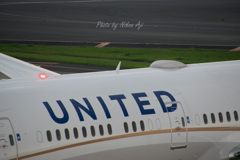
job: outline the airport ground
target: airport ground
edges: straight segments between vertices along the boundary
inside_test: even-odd
[[[0,0],[0,42],[7,43],[30,43],[50,45],[65,45],[76,46],[87,45],[94,46],[104,42],[109,42],[105,47],[125,47],[148,48],[180,48],[201,47],[205,48],[230,50],[240,45],[240,12],[239,8],[240,4],[240,0],[203,0],[199,1],[185,0],[120,0],[89,0],[87,1],[79,0]],[[90,67],[86,66],[45,62],[32,63],[63,74],[70,73],[76,73],[90,71],[108,70],[113,68]]]
[[[120,0],[98,0],[94,1],[90,0],[86,1],[69,0],[0,0],[0,39],[3,41],[19,40],[17,41],[68,42],[106,42],[150,44],[172,44],[177,45],[181,44],[186,45],[213,45],[217,46],[221,45],[226,46],[231,45],[240,46],[240,12],[239,8],[240,4],[240,0],[203,0],[199,1],[185,0]]]

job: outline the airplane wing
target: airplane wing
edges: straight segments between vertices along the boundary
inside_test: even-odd
[[[38,66],[33,65],[28,63],[14,58],[1,53],[0,54],[0,72],[1,72],[9,77],[13,79],[20,78],[21,78],[39,77],[41,75],[39,74],[44,74],[47,76],[55,76],[60,74],[42,68]]]

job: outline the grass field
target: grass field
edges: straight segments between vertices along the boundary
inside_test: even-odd
[[[182,62],[186,64],[196,63],[211,62],[219,61],[238,60],[240,59],[240,52],[222,51],[202,49],[151,49],[129,48],[99,48],[86,46],[78,47],[56,46],[49,46],[26,44],[0,44],[0,52],[20,59],[24,59],[56,62],[71,63],[88,65],[99,66],[112,67],[116,67],[119,61],[123,61],[122,62],[121,68],[135,68],[148,67],[153,61],[158,60],[176,60]]]

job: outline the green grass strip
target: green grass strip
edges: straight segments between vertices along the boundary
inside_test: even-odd
[[[157,60],[174,60],[182,62],[186,64],[199,63],[212,62],[219,61],[240,60],[240,52],[223,51],[204,49],[152,49],[130,48],[99,48],[87,46],[76,47],[66,46],[46,46],[42,45],[22,44],[6,44],[0,43],[0,52],[8,53],[8,54],[17,58],[22,58],[26,59],[46,61],[59,62],[80,64],[97,66],[116,67],[119,61],[123,61],[121,68],[134,68],[147,67],[153,62]],[[149,63],[142,63],[147,62]]]
[[[96,59],[79,58],[73,57],[67,57],[56,55],[47,55],[49,56],[38,54],[21,53],[9,52],[3,52],[4,54],[20,59],[25,59],[41,61],[60,62],[65,63],[69,63],[86,65],[97,66],[112,67],[116,68],[117,64],[118,66],[119,61],[115,60]],[[133,62],[129,62],[123,61],[121,64],[121,68],[140,68],[149,67],[150,65],[150,63]]]
[[[152,62],[156,60],[175,60],[180,61],[187,64],[194,63],[221,61],[236,60],[240,59],[240,52],[221,51],[204,49],[152,49],[130,48],[99,48],[87,46],[78,47],[58,46],[49,46],[26,44],[0,44],[0,51],[17,52],[30,53],[34,53],[46,55],[57,55],[78,57],[95,58],[107,59],[120,60],[124,60],[142,62]]]

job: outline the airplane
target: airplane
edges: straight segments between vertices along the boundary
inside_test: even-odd
[[[120,70],[120,62],[115,71],[108,71],[62,75],[2,54],[0,54],[0,71],[12,79],[0,80],[0,160],[41,160],[45,159],[58,160],[143,160],[230,160],[240,159],[240,124],[239,120],[240,106],[240,60],[233,61],[193,64],[184,64],[178,61],[162,60],[153,62],[148,68]]]

